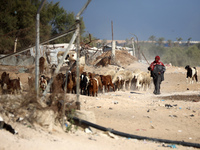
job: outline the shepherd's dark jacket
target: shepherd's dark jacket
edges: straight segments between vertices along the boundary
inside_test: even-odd
[[[148,68],[149,71],[151,71],[151,77],[156,78],[158,77],[160,71],[161,78],[161,81],[165,80],[164,79],[164,73],[166,70],[166,69],[163,63],[159,61],[160,62],[154,62],[156,61],[152,62],[150,66]]]

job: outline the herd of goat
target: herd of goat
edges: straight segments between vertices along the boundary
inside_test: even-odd
[[[80,84],[79,89],[81,94],[91,96],[97,96],[100,91],[100,93],[119,90],[146,90],[150,87],[152,83],[152,79],[149,72],[145,72],[138,69],[132,71],[120,68],[116,68],[115,70],[111,70],[104,74],[97,74],[89,72],[85,72],[83,67],[80,71],[80,75],[77,80],[76,70],[70,71],[69,70],[67,74],[59,73],[55,76],[53,81],[50,87],[50,93],[62,93],[65,91],[68,93],[72,93],[76,94],[77,90],[76,86],[78,80]],[[1,86],[0,87],[1,93],[18,93],[22,91],[23,87],[19,77],[16,79],[10,79],[9,73],[3,72],[1,76],[0,82]],[[47,86],[50,81],[50,77],[41,73],[44,71],[40,72],[39,87],[41,92],[44,92]],[[197,71],[196,67],[192,68],[190,66],[186,66],[187,74],[186,79],[191,78],[192,80],[196,79],[198,82],[197,75]],[[34,77],[28,77],[28,82],[29,90],[35,89],[34,84],[35,86],[35,81]],[[42,70],[43,68],[39,68]]]
[[[81,71],[80,73],[79,80],[78,78],[80,85],[80,93],[83,95],[93,96],[97,96],[100,91],[100,93],[118,90],[133,89],[145,89],[149,88],[151,83],[152,83],[152,80],[149,73],[138,70],[135,70],[134,72],[127,70],[122,69],[124,70],[113,71],[115,70],[110,71],[103,75],[94,73]],[[52,83],[50,90],[51,93],[61,93],[65,91],[68,93],[71,93],[76,94],[77,78],[76,73],[74,70],[73,72],[69,71],[66,75],[62,73],[58,73],[55,77]],[[41,74],[40,79],[40,83],[39,83],[41,91],[43,91],[46,89],[47,85],[50,81],[50,77]],[[34,80],[32,79],[34,78],[30,78],[29,77],[28,82],[30,86],[33,85]]]
[[[83,95],[93,96],[97,96],[99,91],[100,92],[106,92],[119,90],[132,89],[140,89],[144,88],[147,89],[150,85],[152,81],[150,80],[152,80],[149,73],[138,70],[132,71],[121,69],[119,70],[112,70],[103,75],[93,73],[89,72],[85,72],[81,71],[80,74],[79,80],[80,86],[80,93]],[[74,71],[69,71],[67,74],[59,73],[56,75],[50,87],[50,91],[48,92],[55,93],[61,93],[65,91],[68,93],[76,93],[76,85],[77,79],[76,72]],[[3,72],[1,76],[0,83],[1,84],[0,88],[2,92],[0,93],[9,93],[13,94],[16,93],[20,93],[23,89],[23,87],[19,77],[16,79],[10,79],[9,73],[5,72]],[[39,86],[41,93],[42,91],[43,93],[51,79],[48,75],[41,74],[39,80]],[[28,84],[29,90],[34,90],[35,81],[34,77],[29,76],[31,77],[28,77]]]

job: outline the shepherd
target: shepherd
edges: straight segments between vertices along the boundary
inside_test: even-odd
[[[156,95],[162,94],[160,92],[160,85],[163,80],[164,82],[164,73],[166,70],[165,65],[160,61],[160,57],[158,56],[156,56],[155,59],[156,60],[152,62],[148,68],[149,71],[151,71],[151,77],[153,77],[153,81],[154,85],[155,88],[153,93]]]

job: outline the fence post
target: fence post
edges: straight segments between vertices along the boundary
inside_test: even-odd
[[[39,45],[40,39],[39,30],[40,16],[40,12],[46,0],[43,0],[40,5],[37,11],[36,20],[36,47],[35,62],[35,87],[37,99],[38,99],[39,90],[38,86],[39,88]]]

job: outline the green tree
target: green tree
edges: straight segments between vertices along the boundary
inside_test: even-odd
[[[192,37],[188,38],[187,45],[188,46],[190,46],[190,42],[192,38],[190,38]]]
[[[172,40],[168,40],[167,42],[169,47],[172,47]]]
[[[150,42],[151,40],[153,44],[154,41],[156,41],[156,37],[153,35],[152,34],[149,38]]]
[[[32,38],[34,37],[33,30],[34,32],[33,19],[34,16],[32,15],[35,9],[31,5],[30,1],[24,1],[20,0],[16,1],[8,0],[6,1],[0,1],[0,20],[1,18],[0,26],[0,30],[1,34],[0,39],[0,51],[3,52],[7,52],[13,49],[15,39],[18,38],[18,47],[26,46],[31,44]]]
[[[182,40],[184,40],[180,37],[178,38],[176,38],[177,42],[177,46],[179,46],[180,45]]]
[[[1,53],[5,53],[12,52],[14,46],[14,42],[17,37],[18,42],[17,43],[17,49],[20,49],[25,47],[30,46],[35,44],[35,37],[36,33],[35,32],[36,12],[38,7],[40,3],[33,0],[32,1],[28,0],[18,0],[16,1],[9,0],[5,1],[0,1],[0,17],[2,21],[0,23],[0,33],[1,31],[0,40],[0,49]],[[39,19],[41,20],[41,25],[40,27],[41,31],[51,29],[50,26],[44,26],[43,21],[43,19]],[[47,32],[41,32],[41,38],[44,39],[43,36],[48,36]],[[42,14],[41,13],[41,18],[43,17],[44,18]],[[46,22],[46,25],[48,25],[48,22]]]
[[[75,18],[75,14],[73,12],[69,12],[67,13],[64,9],[64,8],[59,6],[59,2],[58,2],[54,4],[52,3],[54,2],[50,2],[48,6],[48,12],[49,24],[50,24],[52,28],[51,31],[51,35],[54,36],[68,30],[74,25],[75,25],[76,20]],[[70,34],[62,38],[56,40],[51,43],[65,43],[70,41],[72,34]],[[81,36],[85,31],[85,27],[82,16],[80,19],[81,29]]]
[[[160,37],[157,42],[158,42],[159,46],[162,46],[165,39],[164,37]]]
[[[163,61],[166,63],[172,63],[172,65],[177,66],[183,66],[188,63],[187,61],[189,60],[185,58],[188,58],[186,57],[184,49],[180,47],[172,47],[174,48],[170,48],[168,49],[163,57]]]
[[[190,47],[186,50],[186,54],[188,61],[189,59],[189,64],[193,65],[194,66],[199,66],[200,64],[200,58],[199,60],[200,56],[200,49],[196,46],[198,45],[194,45]]]
[[[0,52],[3,53],[13,52],[14,42],[16,38],[18,39],[17,50],[24,48],[28,46],[34,46],[35,44],[36,30],[35,32],[36,16],[37,10],[40,4],[41,4],[41,0],[15,0],[17,1],[9,0],[2,0],[0,3],[0,20],[1,18],[0,25]],[[59,3],[52,4],[54,2],[46,2],[40,13],[40,37],[41,41],[47,40],[52,36],[54,36],[68,30],[72,25],[74,25],[76,20],[73,12],[66,12],[63,8],[59,6]],[[71,39],[71,35],[69,35],[54,41],[51,43],[66,43]],[[81,27],[81,36],[85,31],[85,26],[82,18],[80,19]]]

